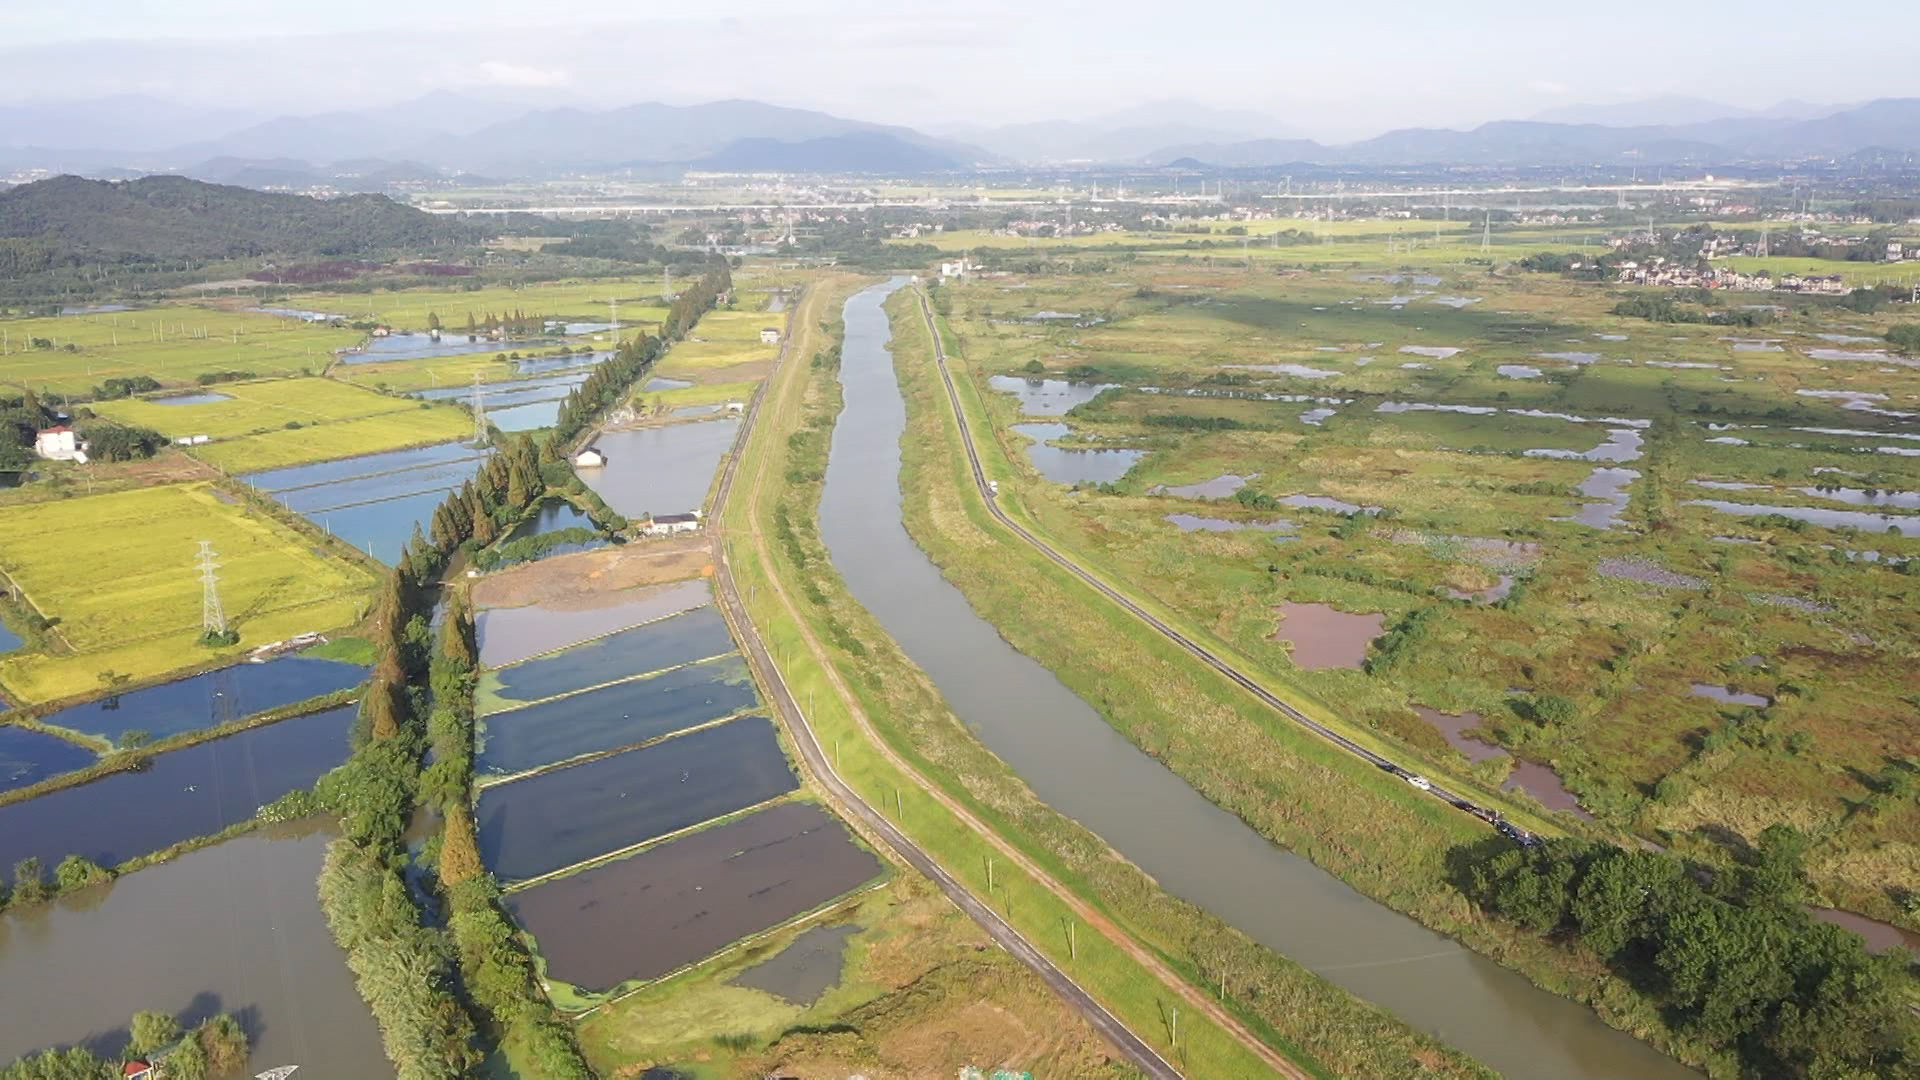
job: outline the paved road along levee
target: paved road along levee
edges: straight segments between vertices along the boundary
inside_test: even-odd
[[[939,372],[954,414],[977,489],[990,513],[1000,524],[1079,579],[1296,724],[1381,769],[1409,779],[1417,774],[1304,714],[1209,649],[1164,622],[1032,533],[1000,508],[997,492],[986,476],[948,364],[942,339],[924,291],[913,289],[928,331]],[[1521,843],[1532,843],[1535,837],[1518,826],[1502,821],[1496,812],[1438,784],[1426,782],[1426,793],[1482,820],[1498,824],[1502,830]]]
[[[982,927],[1002,948],[1036,972],[1064,1000],[1143,1073],[1154,1080],[1180,1080],[1180,1072],[1042,954],[1017,931],[936,862],[838,777],[824,755],[805,715],[790,692],[751,621],[734,585],[724,546],[718,539],[717,532],[741,457],[762,401],[786,360],[785,342],[774,369],[760,385],[724,468],[709,521],[716,524],[716,595],[750,662],[772,694],[774,704],[808,770],[844,812],[857,819],[870,833],[883,839],[903,861],[937,884],[950,901]],[[791,340],[792,314],[800,305],[790,308],[787,340]]]

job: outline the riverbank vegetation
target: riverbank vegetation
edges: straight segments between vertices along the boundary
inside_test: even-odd
[[[782,583],[778,591],[736,538],[731,561],[745,597],[794,694],[813,703],[809,716],[824,745],[834,747],[836,770],[877,807],[899,804],[898,823],[973,890],[1002,898],[1002,912],[1059,966],[1195,1075],[1260,1075],[1270,1068],[1208,1019],[1181,1008],[1178,1047],[1166,1049],[1169,988],[1111,939],[1086,925],[1076,910],[938,803],[920,797],[887,755],[868,749],[867,735],[838,697],[843,684],[886,742],[885,750],[912,766],[1095,910],[1120,938],[1137,941],[1311,1074],[1392,1077],[1486,1075],[1479,1067],[1169,895],[1086,830],[1043,804],[954,718],[930,683],[847,592],[820,541],[816,516],[833,420],[839,411],[838,349],[812,332],[795,343],[810,362],[783,368],[769,396],[741,471],[742,481],[761,472],[784,481],[739,493],[728,514],[738,538],[754,522],[767,538],[766,563]],[[919,355],[909,329],[900,324],[894,346],[897,355]],[[827,647],[834,669],[831,674],[812,659],[811,647]],[[795,630],[781,593],[794,601],[807,633]],[[825,325],[837,306],[811,316]]]
[[[1588,952],[1656,1000],[1677,1026],[1702,1042],[1738,1054],[1744,1075],[1786,1078],[1869,1076],[1893,1079],[1920,1075],[1920,1035],[1902,995],[1904,956],[1870,956],[1856,934],[1813,919],[1803,910],[1804,884],[1800,861],[1806,840],[1788,825],[1772,825],[1764,832],[1752,864],[1704,883],[1675,856],[1565,839],[1522,850],[1496,840],[1456,852],[1466,890],[1479,904],[1530,931],[1560,937],[1567,949]]]
[[[130,1034],[127,1046],[119,1055],[104,1058],[84,1047],[44,1051],[0,1068],[0,1080],[124,1080],[127,1063],[161,1064],[168,1080],[214,1080],[239,1076],[246,1065],[250,1042],[242,1025],[226,1012],[215,1013],[187,1031],[169,1014],[157,1012],[136,1012],[128,1026]]]
[[[1587,283],[1518,279],[1438,257],[1369,274],[1287,272],[1169,259],[1130,265],[1121,290],[1109,269],[943,287],[961,391],[1006,508],[1183,630],[1224,651],[1305,710],[1437,778],[1477,787],[1526,821],[1578,800],[1595,824],[1562,809],[1552,829],[1654,839],[1711,867],[1738,864],[1769,824],[1791,823],[1808,834],[1809,899],[1899,921],[1920,875],[1914,804],[1896,795],[1913,765],[1900,720],[1916,687],[1898,662],[1916,633],[1903,568],[1920,530],[1835,525],[1836,504],[1896,515],[1919,484],[1893,411],[1915,395],[1909,372],[1845,353],[1874,335],[1877,317],[1819,307],[1793,314],[1769,341],[1720,340],[1723,330],[1626,322],[1605,313],[1615,300]],[[1191,673],[1143,685],[1154,643],[1107,619],[1091,597],[1037,558],[1026,575],[969,503],[957,446],[917,417],[949,411],[929,369],[901,363],[909,388],[908,469],[926,480],[903,484],[913,534],[1012,642],[1046,662],[1116,724],[1222,805],[1351,882],[1694,1059],[1737,1069],[1591,960],[1555,954],[1473,914],[1447,880],[1445,849],[1463,841],[1455,823],[1408,812],[1394,782],[1361,766],[1314,798],[1316,751],[1241,703],[1240,735],[1194,736],[1195,715],[1170,726],[1148,702],[1195,699]],[[1040,435],[1071,470],[1079,450],[1137,449],[1141,457],[1113,483],[1049,481],[1029,462],[1030,435],[1009,429],[1042,409],[1065,412],[1066,435]],[[1294,658],[1321,633],[1317,607],[1382,617],[1335,661]],[[1783,519],[1730,515],[1701,499],[1776,504]],[[1411,705],[1468,715],[1444,731]],[[1614,514],[1593,479],[1627,481]],[[904,340],[920,320],[903,306],[895,328]],[[1361,812],[1353,791],[1386,788]]]

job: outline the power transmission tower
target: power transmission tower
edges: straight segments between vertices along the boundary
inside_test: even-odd
[[[610,329],[613,345],[617,349],[619,345],[619,325],[617,311],[617,297],[609,299],[611,329]]]
[[[1490,210],[1485,217],[1483,225],[1483,237],[1481,247],[1481,253],[1486,254],[1490,252]]]
[[[220,566],[209,540],[200,540],[196,566],[200,569],[203,588],[203,632],[208,635],[223,636],[228,632],[228,628],[218,590],[217,570]]]
[[[484,402],[484,393],[480,372],[475,372],[471,400],[471,409],[475,421],[474,446],[484,446],[488,441],[488,430]]]
[[[664,270],[664,281],[662,299],[670,302],[672,298],[671,271],[671,263],[665,265]]]

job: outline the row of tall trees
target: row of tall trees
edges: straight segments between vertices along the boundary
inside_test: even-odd
[[[1466,891],[1479,905],[1532,931],[1559,936],[1598,957],[1657,1003],[1678,1031],[1739,1059],[1744,1075],[1785,1080],[1839,1080],[1920,1076],[1920,1031],[1901,999],[1900,969],[1912,959],[1902,954],[1872,956],[1853,933],[1811,918],[1803,907],[1805,838],[1786,825],[1768,827],[1743,866],[1709,874],[1667,854],[1559,838],[1527,850],[1494,842],[1455,853],[1466,862]]]
[[[318,886],[322,909],[380,1029],[386,1053],[401,1080],[454,1080],[466,1074],[482,1060],[475,1027],[456,997],[457,976],[449,935],[424,923],[404,875],[410,861],[403,840],[420,784],[424,688],[415,686],[425,655],[420,644],[427,635],[428,583],[403,562],[388,575],[369,622],[377,659],[364,694],[349,761],[323,778],[318,788],[321,805],[340,816],[343,835],[330,844]]]
[[[434,705],[428,727],[435,762],[428,768],[421,796],[436,803],[444,824],[436,869],[466,996],[497,1040],[517,1047],[524,1067],[543,1080],[591,1080],[592,1075],[569,1026],[559,1018],[540,985],[533,959],[499,904],[499,885],[482,862],[470,805],[474,719],[474,693],[478,664],[472,616],[463,596],[455,595],[449,602],[430,677]]]
[[[711,310],[732,287],[729,267],[723,258],[710,261],[704,274],[676,295],[662,324],[661,336],[657,338],[643,334],[622,343],[612,358],[597,366],[583,383],[573,389],[559,407],[552,443],[564,446],[577,437],[602,413],[618,404],[653,365],[666,347],[686,336],[706,312]]]

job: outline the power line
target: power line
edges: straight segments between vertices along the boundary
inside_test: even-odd
[[[218,591],[217,570],[220,566],[209,540],[200,540],[196,566],[200,570],[203,589],[203,632],[210,635],[223,636],[229,631]]]

